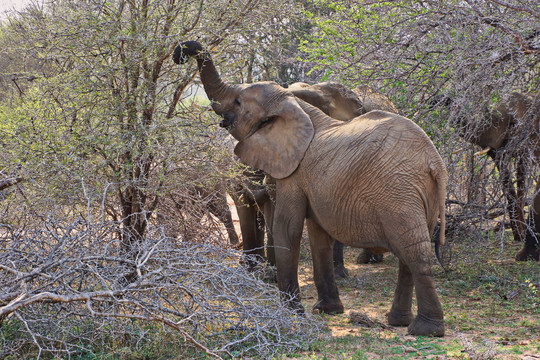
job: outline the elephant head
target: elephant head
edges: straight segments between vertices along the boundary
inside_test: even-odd
[[[529,94],[514,92],[497,102],[492,109],[485,108],[482,112],[482,121],[471,121],[467,118],[460,119],[459,123],[460,127],[459,134],[468,141],[483,148],[482,153],[486,153],[494,160],[499,172],[507,199],[506,204],[514,239],[525,244],[516,256],[516,260],[521,261],[529,259],[540,260],[540,248],[539,244],[540,234],[540,180],[536,174],[537,187],[529,215],[529,222],[525,218],[525,186],[528,169],[527,161],[538,161],[540,154],[540,100],[533,94]],[[438,104],[449,107],[454,103],[452,98],[443,96],[436,99],[432,104]],[[512,180],[512,173],[509,166],[513,157],[515,160],[515,170],[516,187]]]
[[[289,92],[275,83],[265,82],[250,84],[231,85],[224,82],[219,75],[208,52],[204,51],[200,43],[193,41],[181,43],[174,51],[173,60],[177,63],[183,63],[190,57],[194,57],[197,61],[202,83],[216,113],[224,118],[221,123],[238,142],[235,148],[235,153],[245,163],[255,168],[263,170],[276,179],[284,178],[290,175],[298,166],[314,135],[314,128],[308,116],[298,105],[294,96]],[[266,151],[253,151],[256,147]],[[266,99],[263,103],[258,99]]]
[[[361,100],[356,93],[339,83],[335,82],[324,82],[311,85],[304,83],[295,83],[289,86],[288,90],[292,92],[295,96],[303,100],[318,108],[331,117],[338,120],[347,121],[363,114],[371,110],[366,110]]]

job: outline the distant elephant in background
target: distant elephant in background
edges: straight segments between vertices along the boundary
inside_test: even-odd
[[[180,44],[172,57],[176,63],[182,63],[194,56],[202,70],[201,79],[215,112],[224,118],[221,123],[238,142],[233,152],[247,165],[264,171],[276,180],[273,228],[279,289],[285,293],[285,299],[290,306],[302,311],[298,279],[300,244],[305,220],[308,228],[318,300],[313,309],[332,314],[344,312],[335,281],[332,258],[333,238],[347,245],[391,251],[399,258],[399,275],[393,304],[387,319],[391,325],[408,326],[409,333],[415,335],[444,336],[443,312],[434,284],[431,267],[431,237],[440,215],[441,223],[440,243],[444,244],[445,203],[447,174],[443,161],[426,133],[410,120],[389,112],[373,111],[347,122],[338,121],[273,82],[233,85],[222,81],[209,55],[198,42],[191,41]],[[412,314],[412,287],[416,290],[418,314],[415,319]]]
[[[341,83],[328,81],[326,82],[318,83],[311,85],[300,82],[291,84],[287,89],[297,97],[320,109],[326,114],[337,120],[346,121],[366,113],[363,103],[358,94],[348,88]]]
[[[468,141],[483,148],[493,160],[498,168],[507,200],[507,210],[509,214],[512,231],[515,240],[523,242],[523,247],[516,255],[516,261],[524,261],[529,259],[540,260],[540,176],[536,174],[528,174],[527,162],[540,160],[540,100],[537,95],[514,92],[497,102],[493,108],[485,110],[485,122],[472,122],[467,119],[461,119],[461,135]],[[529,221],[525,221],[525,180],[529,176],[536,177],[536,189],[532,205],[529,212]],[[517,191],[512,180],[512,175],[509,167],[511,160],[515,158]],[[451,98],[444,97],[437,102],[450,107],[453,102]]]

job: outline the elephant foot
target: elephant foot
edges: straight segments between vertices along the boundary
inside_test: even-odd
[[[333,314],[340,314],[344,312],[344,307],[340,300],[338,299],[336,303],[336,301],[332,302],[328,302],[324,300],[319,300],[313,307],[312,313],[316,314],[320,313]]]
[[[375,254],[370,251],[366,249],[362,249],[361,253],[358,255],[357,260],[356,259],[357,264],[369,264],[380,263],[383,261],[384,255],[382,254]]]
[[[391,312],[387,314],[387,320],[389,325],[394,326],[407,326],[413,322],[414,317],[412,313],[413,312],[403,312],[391,311]]]
[[[515,259],[517,261],[523,261],[534,260],[539,261],[540,259],[540,250],[537,245],[532,247],[526,245],[516,254]]]
[[[334,267],[334,269],[335,277],[338,279],[344,279],[349,278],[349,273],[347,269],[345,268],[343,264],[341,264],[339,265]]]
[[[429,319],[421,315],[418,315],[413,322],[409,325],[408,330],[408,334],[418,336],[427,336],[440,337],[444,336],[445,331],[444,324],[443,320],[435,320]]]

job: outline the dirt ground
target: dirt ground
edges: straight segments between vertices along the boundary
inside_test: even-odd
[[[484,289],[451,287],[461,282],[451,275],[449,280],[442,269],[435,265],[435,279],[445,314],[446,334],[442,339],[431,339],[427,342],[436,343],[438,350],[431,354],[422,350],[431,348],[428,344],[421,341],[416,337],[408,335],[405,327],[387,327],[386,313],[390,310],[397,276],[398,260],[392,254],[386,254],[384,262],[379,264],[358,265],[355,260],[360,249],[345,248],[345,260],[351,278],[338,280],[340,295],[345,308],[345,314],[325,317],[334,341],[352,336],[365,337],[373,337],[381,340],[382,349],[370,355],[374,358],[386,357],[393,358],[384,347],[385,339],[389,341],[386,345],[391,349],[395,348],[396,342],[402,345],[403,352],[395,356],[418,359],[430,358],[445,359],[540,359],[540,313],[538,307],[540,296],[536,298],[535,308],[524,309],[521,303],[523,293],[508,301],[501,297],[512,295],[514,291],[502,294],[495,294]],[[308,310],[315,303],[317,295],[309,262],[304,261],[300,272],[303,302]],[[372,328],[350,322],[351,313],[360,313],[366,315],[373,321]],[[539,265],[533,264],[533,273],[538,282]],[[515,266],[513,259],[509,259],[498,266]],[[412,312],[416,311],[414,302]]]

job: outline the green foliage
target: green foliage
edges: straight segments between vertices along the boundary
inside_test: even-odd
[[[33,7],[13,18],[3,29],[3,39],[9,46],[7,55],[28,54],[19,71],[26,65],[34,80],[21,87],[19,96],[10,98],[10,103],[0,115],[4,120],[0,128],[0,134],[9,168],[1,171],[25,175],[27,190],[33,199],[32,205],[41,212],[49,211],[51,204],[73,206],[66,211],[84,216],[102,216],[105,210],[113,220],[121,221],[136,234],[143,235],[146,220],[130,220],[134,214],[156,211],[160,198],[181,186],[213,185],[219,177],[224,181],[235,175],[230,154],[212,116],[203,108],[174,95],[187,87],[193,77],[171,62],[170,53],[184,30],[200,31],[199,26],[213,22],[211,17],[224,15],[207,12],[200,18],[201,2],[185,1],[170,7],[159,1],[150,1],[143,4],[120,1],[104,2],[90,0],[85,2],[57,1],[43,8]],[[239,14],[229,10],[228,15],[237,19],[252,9],[242,9]],[[229,25],[216,23],[216,28]]]
[[[369,2],[327,1],[311,1],[305,15],[313,22],[313,31],[302,41],[301,50],[308,55],[304,58],[317,70],[325,72],[323,79],[335,79],[354,87],[360,84],[367,84],[389,95],[403,114],[416,120],[423,119],[430,110],[438,110],[430,102],[438,94],[451,94],[460,106],[453,109],[450,120],[454,121],[459,116],[468,116],[471,107],[475,111],[502,95],[516,90],[529,91],[539,88],[539,68],[535,52],[523,50],[528,46],[534,47],[537,36],[537,18],[528,11],[526,5],[520,9],[489,3],[474,7],[462,2],[417,1],[413,0],[387,2],[383,1]],[[436,127],[441,128],[445,125],[438,121],[436,126],[430,125],[425,129]],[[525,1],[533,9],[533,1]]]

